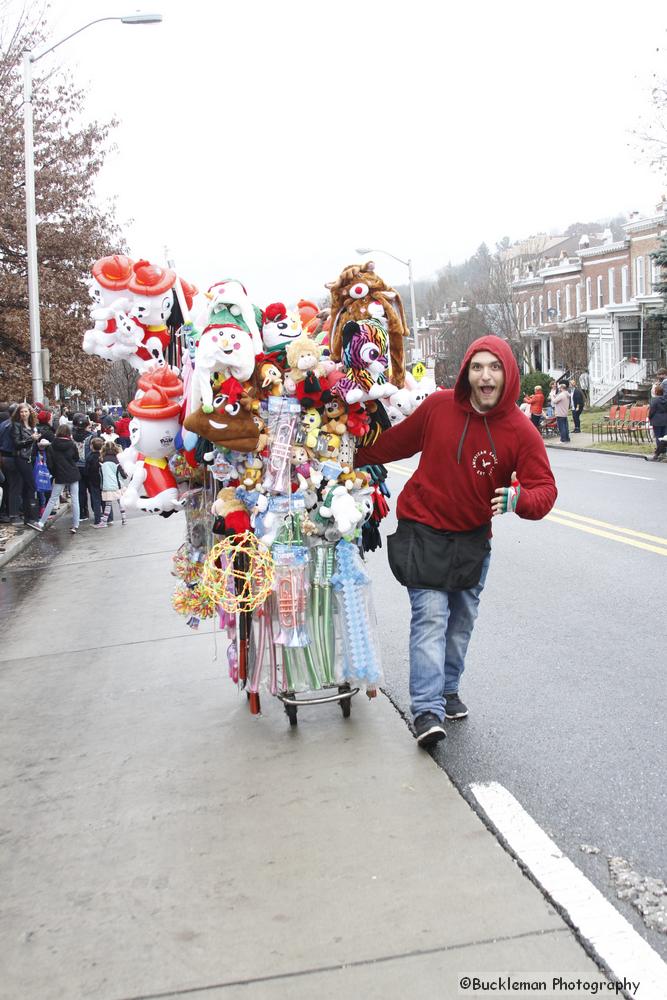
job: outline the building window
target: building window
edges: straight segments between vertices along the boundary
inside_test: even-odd
[[[615,270],[613,267],[608,269],[608,302],[613,305],[615,301]]]
[[[540,326],[544,324],[544,304],[543,295],[539,295],[539,324]]]
[[[575,293],[576,315],[578,317],[581,313],[581,299],[582,287],[580,283],[576,284]]]
[[[561,319],[561,291],[557,289],[556,294],[556,308],[557,320],[560,321]]]
[[[527,321],[528,311],[528,304],[527,300],[524,300],[523,305],[523,327],[525,331],[528,325]]]
[[[621,302],[623,303],[627,302],[628,298],[629,267],[627,265],[622,267],[621,272]]]
[[[586,311],[590,311],[592,307],[592,281],[589,276],[586,280]]]
[[[518,302],[516,305],[516,319],[517,327],[519,327],[520,321],[520,307]]]
[[[567,285],[565,290],[566,312],[566,319],[571,319],[571,286]]]
[[[635,276],[636,288],[636,295],[643,296],[645,293],[645,274],[644,257],[642,256],[636,259],[635,264],[636,272]]]
[[[655,259],[651,258],[650,270],[651,272],[651,286],[650,291],[652,293],[657,291],[657,286],[660,282],[659,266]]]
[[[603,280],[602,276],[597,276],[597,308],[602,308],[604,304],[603,285]]]
[[[535,301],[533,296],[531,296],[530,301],[530,323],[531,327],[535,327]]]
[[[551,291],[548,291],[547,296],[547,315],[550,319],[549,314],[552,308],[552,295]]]
[[[641,332],[639,328],[622,330],[622,353],[624,358],[640,358],[641,336]]]

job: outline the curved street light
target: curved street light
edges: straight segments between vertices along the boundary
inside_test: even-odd
[[[413,331],[412,335],[413,345],[416,348],[417,321],[412,266],[412,259],[405,260],[385,250],[380,249],[362,248],[355,248],[355,252],[364,255],[377,252],[380,252],[390,257],[408,268],[409,288],[410,292],[412,321]]]
[[[33,402],[43,401],[43,390],[39,296],[35,196],[34,175],[35,171],[34,154],[32,89],[32,65],[70,39],[93,25],[106,21],[119,21],[126,24],[149,24],[162,22],[162,14],[136,14],[131,15],[103,17],[90,21],[40,52],[25,51],[23,56],[25,180],[27,252],[28,302],[30,339],[31,369]]]

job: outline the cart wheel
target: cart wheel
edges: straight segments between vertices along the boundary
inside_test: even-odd
[[[349,718],[351,713],[351,697],[347,697],[342,699],[339,703],[344,718]],[[339,694],[345,694],[350,692],[350,684],[343,684],[338,687]]]
[[[286,714],[288,715],[290,726],[293,727],[297,725],[297,712],[298,710],[296,705],[286,704],[284,706]]]

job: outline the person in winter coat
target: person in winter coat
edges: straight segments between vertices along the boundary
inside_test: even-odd
[[[524,403],[530,404],[530,418],[533,424],[539,429],[541,424],[544,404],[544,394],[541,386],[537,385],[534,389],[534,394],[524,396]]]
[[[37,413],[37,422],[36,429],[41,439],[46,439],[49,443],[53,443],[55,436],[51,423],[52,421],[52,415],[50,411],[42,410]]]
[[[559,430],[561,443],[570,443],[568,416],[570,405],[570,397],[567,380],[559,383],[550,391],[550,401],[553,407]]]
[[[397,505],[398,531],[388,540],[389,560],[394,576],[407,587],[411,606],[410,651],[410,696],[418,745],[427,748],[445,737],[444,719],[462,719],[469,713],[459,696],[459,684],[490,561],[491,517],[511,511],[528,520],[542,519],[552,508],[558,494],[541,435],[516,406],[520,385],[519,370],[508,343],[490,334],[473,342],[466,353],[454,389],[433,393],[406,419],[382,434],[375,444],[357,451],[355,466],[376,465],[421,453],[418,467],[399,496]]]
[[[20,480],[15,468],[13,425],[12,417],[19,405],[15,403],[2,404],[4,408],[1,412],[3,418],[0,422],[0,465],[5,479],[3,499],[0,509],[0,521],[7,524],[18,519],[18,496],[20,492]]]
[[[93,436],[90,442],[90,450],[85,462],[84,474],[90,496],[94,519],[94,526],[99,525],[102,515],[101,468],[100,457],[104,442],[101,437]]]
[[[127,478],[117,459],[120,449],[113,441],[107,441],[103,446],[100,459],[102,494],[102,499],[104,503],[104,507],[100,523],[93,526],[99,528],[106,528],[108,524],[113,502],[118,502],[122,525],[126,525],[125,509],[122,502],[121,479]]]
[[[43,531],[49,516],[65,488],[69,487],[70,491],[72,511],[72,526],[70,530],[72,534],[76,534],[79,526],[79,489],[80,473],[78,465],[79,452],[71,437],[71,433],[68,423],[58,426],[53,444],[49,445],[46,450],[47,463],[54,480],[51,496],[38,522],[29,525],[37,530]]]
[[[85,472],[85,463],[90,450],[90,443],[93,436],[90,419],[86,413],[79,412],[74,415],[72,425],[72,439],[77,448],[78,454],[78,465],[80,477],[78,490],[79,494],[79,500],[80,520],[85,521],[89,518],[88,503],[88,492],[89,484]]]
[[[22,512],[24,524],[32,526],[33,517],[37,515],[33,470],[33,459],[39,435],[36,429],[37,421],[36,415],[30,406],[26,403],[21,403],[12,416],[12,432],[14,447],[14,468],[16,475],[13,485],[17,495],[21,497]],[[15,508],[18,512],[18,503]]]
[[[649,419],[651,423],[656,441],[656,449],[653,456],[645,456],[646,461],[663,461],[665,453],[667,453],[667,441],[660,440],[667,436],[667,378],[665,378],[655,390],[656,394],[652,396],[649,409]]]
[[[115,422],[114,427],[115,432],[118,436],[117,444],[123,449],[129,448],[131,444],[129,430],[130,418],[127,410],[122,410],[122,416]]]
[[[578,387],[574,381],[571,381],[570,384],[572,413],[574,426],[573,433],[581,433],[580,422],[581,413],[583,413],[585,402],[583,391]]]

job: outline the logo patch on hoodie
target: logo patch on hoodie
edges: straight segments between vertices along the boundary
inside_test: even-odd
[[[492,475],[494,467],[498,464],[497,459],[493,452],[488,450],[480,450],[472,457],[472,466],[478,476]]]

